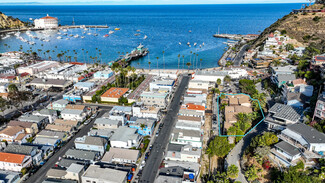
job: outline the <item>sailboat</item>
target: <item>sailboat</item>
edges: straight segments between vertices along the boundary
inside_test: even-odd
[[[146,34],[143,39],[147,39],[148,38]]]
[[[180,45],[183,43],[179,42],[179,46]]]
[[[196,46],[198,44],[196,43],[195,42],[193,46]]]

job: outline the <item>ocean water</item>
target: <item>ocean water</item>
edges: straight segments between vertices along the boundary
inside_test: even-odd
[[[16,17],[24,21],[29,21],[30,18],[40,18],[49,15],[58,18],[61,25],[71,25],[74,19],[75,25],[108,25],[109,29],[91,29],[85,32],[83,29],[69,29],[67,33],[75,35],[85,36],[85,39],[70,37],[66,40],[66,36],[58,35],[56,31],[48,32],[33,32],[32,34],[38,37],[43,37],[50,40],[50,42],[43,42],[38,39],[29,38],[24,32],[21,36],[36,43],[35,45],[30,45],[21,41],[14,36],[4,40],[0,40],[0,52],[11,51],[17,51],[22,47],[24,51],[29,50],[39,52],[41,57],[46,57],[50,56],[58,61],[57,54],[63,52],[73,60],[77,56],[77,61],[89,63],[93,62],[90,57],[96,57],[103,63],[115,60],[123,53],[130,52],[141,43],[150,50],[150,55],[131,63],[138,68],[149,68],[148,62],[151,62],[150,68],[157,68],[157,56],[158,58],[158,68],[174,69],[178,69],[178,55],[184,56],[186,63],[193,60],[202,59],[202,63],[196,65],[203,68],[214,67],[218,66],[218,61],[226,48],[225,39],[214,38],[213,35],[219,30],[220,33],[242,34],[257,34],[262,31],[278,19],[287,14],[293,9],[301,7],[301,4],[243,4],[239,5],[189,5],[129,6],[0,6],[0,11],[10,16]],[[107,38],[102,36],[115,28],[121,28]],[[87,33],[97,33],[99,36],[88,35]],[[183,63],[183,59],[181,59],[180,69],[184,67]],[[57,39],[57,36],[62,36],[64,39]],[[192,47],[187,46],[188,41]],[[146,34],[148,39],[143,39]],[[193,46],[195,42],[198,46]],[[194,57],[195,52],[198,56]],[[135,34],[141,34],[136,37]],[[47,54],[46,50],[50,50]]]

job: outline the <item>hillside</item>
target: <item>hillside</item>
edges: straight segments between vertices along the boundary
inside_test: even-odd
[[[302,43],[306,46],[313,45],[318,48],[324,51],[325,49],[325,12],[318,12],[316,13],[298,13],[296,14],[292,13],[283,17],[277,21],[269,27],[265,29],[257,39],[252,44],[253,48],[263,44],[267,37],[270,33],[276,30],[280,30],[278,31],[285,33],[290,37]],[[305,9],[324,9],[325,5],[315,4],[309,7]]]
[[[16,18],[11,17],[6,15],[1,12],[0,13],[0,29],[18,28],[26,27],[25,26],[24,22],[23,22]]]

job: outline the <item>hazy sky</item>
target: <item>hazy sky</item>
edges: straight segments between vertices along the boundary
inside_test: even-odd
[[[308,1],[306,0],[0,0],[0,3],[9,3],[18,2],[16,3],[22,2],[20,3],[32,2],[48,4],[113,4],[124,5],[133,4],[131,5],[138,4],[140,5],[145,4],[236,4],[257,3],[304,3]]]

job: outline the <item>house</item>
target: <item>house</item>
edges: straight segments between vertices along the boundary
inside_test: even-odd
[[[20,154],[32,157],[32,161],[34,165],[38,165],[42,160],[42,151],[40,150],[38,150],[38,148],[34,146],[20,145],[13,144],[9,144],[3,151],[7,153]]]
[[[197,117],[204,119],[204,112],[200,111],[191,110],[185,109],[180,109],[178,115],[181,116]]]
[[[75,142],[75,147],[76,149],[87,150],[95,151],[100,152],[100,155],[103,156],[106,151],[106,148],[108,143],[106,139],[100,137],[86,136],[82,136],[84,137],[79,137],[75,139],[74,144]]]
[[[64,156],[65,158],[81,160],[85,160],[87,161],[94,162],[100,159],[100,153],[97,151],[89,151],[77,149],[68,149]]]
[[[267,116],[264,121],[268,123],[268,128],[271,129],[282,129],[286,126],[292,124],[298,123],[300,121],[302,112],[302,109],[292,107],[292,106],[276,103],[276,104],[272,106],[269,110],[269,114]]]
[[[16,183],[20,181],[20,174],[17,172],[8,171],[4,171],[0,170],[0,180],[4,181],[2,182],[5,183]]]
[[[175,80],[174,79],[166,78],[158,78],[154,79],[151,83],[150,81],[149,88],[151,92],[153,91],[157,91],[161,89],[165,89],[165,90],[170,92],[171,90],[172,92],[172,89],[175,83]]]
[[[138,147],[141,139],[140,135],[136,133],[137,131],[136,129],[130,128],[126,126],[122,126],[116,130],[110,139],[111,147],[123,148],[127,148]]]
[[[210,71],[200,70],[196,72],[195,73],[193,76],[194,79],[193,80],[205,81],[214,82],[214,83],[219,79],[221,80],[221,84],[223,84],[224,77],[229,74],[227,73],[229,72],[222,71],[218,71],[212,70]]]
[[[42,72],[52,68],[55,67],[59,66],[59,62],[53,61],[43,61],[35,64],[29,65],[25,67],[19,67],[18,66],[17,71],[19,74],[24,73],[29,73],[30,75],[34,75],[40,72]]]
[[[133,124],[129,124],[129,127],[132,128],[137,129],[137,133],[144,136],[150,135],[148,136],[152,135],[153,132],[156,124],[156,120],[155,119],[143,118],[138,118]]]
[[[324,92],[318,96],[318,99],[316,104],[314,113],[313,120],[314,122],[314,120],[319,121],[323,119],[325,119],[325,92]]]
[[[78,83],[74,84],[74,89],[77,90],[82,90],[83,92],[87,92],[94,88],[95,87],[95,83],[89,82],[76,82]]]
[[[292,83],[292,81],[296,80],[296,77],[294,73],[297,69],[297,67],[296,66],[288,65],[289,66],[277,67],[271,67],[272,76],[271,77],[271,81],[275,84],[277,84],[279,88],[283,87],[281,86],[287,83]]]
[[[204,120],[202,118],[198,117],[184,116],[179,115],[177,116],[177,120],[178,122],[191,123],[201,123],[202,126],[204,124]]]
[[[71,90],[67,92],[63,95],[63,99],[69,101],[74,102],[78,101],[82,101],[82,97],[84,92],[81,90],[71,89],[73,90]]]
[[[65,90],[63,89],[67,88],[72,85],[72,81],[66,80],[53,79],[49,79],[35,78],[29,83],[25,86],[30,86],[41,89],[48,89],[55,88],[61,90]]]
[[[61,132],[65,132],[69,134],[72,134],[74,130],[74,127],[69,126],[65,125],[64,125],[49,124],[44,128],[47,130],[49,130]]]
[[[305,163],[305,167],[312,167],[316,165],[315,160],[322,158],[324,154],[325,150],[325,134],[320,132],[312,127],[301,123],[296,123],[286,127],[286,129],[282,130],[278,137],[283,141],[276,144],[274,149],[271,151],[279,161],[286,166],[293,166],[302,159]]]
[[[56,119],[54,122],[55,125],[69,126],[72,127],[77,128],[79,127],[80,123],[79,121],[71,120]]]
[[[108,183],[126,183],[127,181],[127,172],[113,169],[107,168],[100,168],[100,166],[94,165],[90,165],[86,171],[84,173],[81,178],[82,179],[82,183],[90,182],[95,183],[93,182]]]
[[[61,139],[57,138],[49,137],[38,137],[36,136],[33,141],[33,145],[34,144],[38,145],[51,146],[52,149],[53,147],[53,149],[58,147],[61,142],[62,142]]]
[[[88,132],[88,136],[92,136],[105,138],[105,139],[109,140],[112,135],[113,135],[114,131],[114,129],[99,129],[101,130],[96,129],[92,129]]]
[[[11,84],[7,83],[0,83],[0,93],[6,93],[10,92],[8,90],[8,86]]]
[[[199,163],[200,161],[201,153],[201,149],[195,148],[194,148],[190,145],[171,144],[169,144],[168,147],[165,160],[181,161],[185,161]]]
[[[33,123],[21,121],[13,121],[11,120],[7,125],[7,127],[11,127],[9,126],[16,127],[21,127],[25,129],[23,130],[27,133],[32,134],[36,134],[38,131],[38,127],[36,123]]]
[[[5,141],[9,143],[13,143],[17,139],[20,134],[24,134],[25,136],[25,132],[23,127],[15,126],[9,126],[0,131],[0,141]]]
[[[18,172],[20,172],[23,168],[27,168],[31,166],[32,164],[32,159],[31,157],[26,155],[16,154],[10,153],[0,152],[0,169],[3,170]]]
[[[52,109],[42,109],[39,111],[34,111],[33,114],[34,115],[48,117],[49,119],[49,123],[52,123],[58,118],[57,111]]]
[[[207,81],[197,80],[190,80],[189,84],[188,85],[189,88],[198,89],[202,89],[209,90],[207,89],[211,88],[215,87],[216,83],[216,82]]]
[[[207,95],[205,94],[194,94],[188,93],[184,95],[184,98],[183,103],[186,104],[190,103],[196,105],[200,105],[206,107],[206,101]]]
[[[187,118],[193,118],[197,119],[197,121],[189,120],[181,120],[181,118],[185,118],[188,116],[179,116],[175,127],[181,129],[194,130],[201,131],[201,120],[200,118],[190,117]]]
[[[113,76],[114,73],[110,70],[106,70],[102,71],[98,71],[93,75],[94,79],[107,79]]]
[[[137,102],[132,105],[132,113],[134,117],[145,118],[152,118],[158,120],[160,120],[160,109],[155,107],[149,106],[143,106],[145,105],[141,102]]]
[[[119,128],[122,124],[122,122],[117,120],[113,120],[105,118],[97,118],[94,123],[94,127],[98,129],[115,129]]]
[[[107,163],[126,164],[136,164],[137,159],[138,161],[139,155],[140,155],[139,150],[126,149],[120,148],[116,148],[112,147],[103,157],[101,161]]]
[[[323,54],[324,55],[320,55],[314,56],[314,57],[311,63],[314,65],[321,65],[325,63],[325,55]]]
[[[58,110],[56,111],[61,111],[70,103],[66,100],[61,99],[50,103],[47,107],[49,109]]]
[[[174,128],[171,134],[170,143],[184,145],[191,145],[195,148],[202,148],[202,135],[200,131],[193,130],[189,130]]]
[[[18,118],[18,121],[22,121],[27,122],[35,123],[37,124],[39,129],[43,127],[45,125],[49,123],[49,118],[44,116],[35,115],[25,114],[27,115],[23,115]]]
[[[124,96],[125,96],[125,94],[130,90],[127,88],[117,88],[113,87],[108,90],[102,95],[101,96],[101,101],[106,102],[111,102],[118,103],[118,99]]]
[[[71,180],[75,180],[79,182],[80,183],[81,181],[81,176],[83,175],[85,167],[83,166],[85,165],[82,165],[73,163],[67,168],[66,172],[65,179]]]
[[[170,167],[160,168],[159,174],[157,180],[155,180],[155,183],[171,182],[177,183],[186,182],[195,182],[197,176],[193,170],[189,168],[185,168],[178,166],[174,166]]]
[[[44,72],[38,73],[37,76],[38,78],[47,79],[70,80],[69,81],[76,83],[74,82],[79,82],[85,79],[84,78],[80,73],[84,72],[83,71],[88,69],[87,65],[82,63],[81,64],[77,64],[67,63],[69,64],[64,64],[60,67],[56,68],[52,68],[51,70]]]
[[[145,106],[151,106],[155,107],[162,108],[162,109],[167,107],[168,102],[168,98],[169,94],[164,92],[160,93],[161,92],[155,92],[149,91],[151,92],[144,92],[140,95],[140,99],[142,103],[143,102]]]
[[[197,105],[190,103],[186,103],[182,105],[181,108],[182,109],[195,111],[199,113],[202,113],[203,117],[205,114],[205,107],[201,105]]]
[[[68,138],[68,134],[66,132],[62,132],[47,130],[43,130],[39,132],[36,136],[37,137],[53,138],[56,138],[61,140],[64,141]]]
[[[66,171],[63,169],[54,168],[50,168],[46,173],[46,177],[49,178],[57,180],[64,180],[66,175]]]
[[[81,122],[85,120],[86,118],[86,112],[85,114],[83,110],[79,110],[69,109],[67,108],[61,111],[61,117],[65,120],[73,120]]]
[[[79,182],[75,180],[61,179],[51,178],[47,178],[41,183],[77,183]]]
[[[310,97],[305,96],[303,93],[299,93],[292,92],[288,93],[286,97],[286,101],[285,101],[287,105],[297,108],[304,108],[304,105],[308,103],[309,103],[310,99]]]
[[[109,113],[105,113],[102,117],[107,118],[113,120],[117,120],[122,122],[122,125],[123,127],[126,123],[127,119],[129,119],[132,114],[132,108],[130,107],[118,106],[114,106],[110,111]]]

